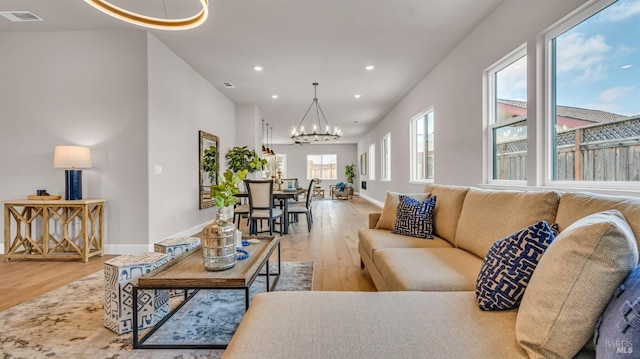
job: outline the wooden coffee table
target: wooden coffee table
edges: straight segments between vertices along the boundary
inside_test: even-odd
[[[215,272],[205,270],[203,263],[202,248],[190,251],[178,258],[139,278],[137,286],[133,287],[134,308],[138,308],[138,290],[153,289],[185,289],[185,300],[172,310],[149,331],[139,338],[138,326],[133,324],[133,349],[178,349],[183,348],[197,349],[204,348],[225,349],[228,344],[144,344],[154,333],[202,289],[244,290],[245,300],[245,311],[249,306],[249,289],[258,275],[266,275],[266,291],[274,290],[280,275],[281,266],[280,255],[280,242],[279,237],[258,237],[261,243],[242,248],[249,252],[249,258],[236,262],[235,266],[227,270]],[[269,273],[269,258],[274,252],[277,247],[277,273]],[[138,311],[133,310],[133,323],[138,323]],[[261,269],[266,267],[266,273],[260,273]],[[274,277],[271,283],[269,278]]]

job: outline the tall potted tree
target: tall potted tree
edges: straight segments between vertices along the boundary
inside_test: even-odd
[[[345,165],[345,174],[347,181],[347,182],[349,185],[353,185],[356,174],[356,164]]]

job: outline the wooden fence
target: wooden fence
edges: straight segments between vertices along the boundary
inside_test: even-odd
[[[556,181],[619,181],[640,182],[640,116],[612,122],[579,127],[557,133],[556,140]],[[526,163],[527,157],[526,140],[516,140],[498,145],[494,167],[496,171],[494,177],[498,179],[515,180],[526,180]]]

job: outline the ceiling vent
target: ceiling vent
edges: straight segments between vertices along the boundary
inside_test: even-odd
[[[45,20],[36,15],[28,11],[6,11],[4,12],[0,12],[0,15],[13,22],[25,22],[42,21]]]
[[[221,82],[224,87],[228,89],[232,89],[236,87],[230,82]]]

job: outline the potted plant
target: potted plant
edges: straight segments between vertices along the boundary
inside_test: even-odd
[[[320,178],[313,178],[314,183],[314,187],[319,188],[322,181]]]
[[[345,165],[345,175],[347,179],[347,183],[349,184],[353,184],[354,183],[354,179],[356,175],[356,166],[355,164]]]
[[[239,193],[238,185],[246,176],[248,172],[247,170],[241,170],[236,174],[230,170],[228,168],[219,179],[219,184],[212,184],[211,187],[212,197],[219,212],[221,212],[224,208],[235,204],[236,200],[235,194]]]
[[[267,159],[261,159],[255,151],[247,149],[247,146],[236,146],[229,150],[225,156],[229,169],[235,173],[238,173],[242,170],[247,170],[247,173],[252,173],[263,170],[268,163]]]
[[[214,221],[203,228],[202,242],[203,252],[203,263],[206,270],[213,271],[218,271],[228,269],[234,266],[236,262],[236,232],[234,224],[227,221],[221,216],[224,208],[235,204],[236,200],[235,194],[239,193],[238,184],[247,175],[247,170],[242,170],[235,174],[228,168],[219,179],[219,184],[211,184],[211,189],[212,197],[217,208],[216,218]],[[234,255],[222,255],[230,253]]]

